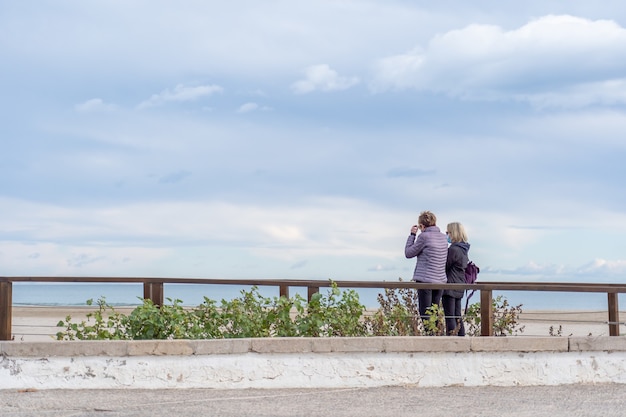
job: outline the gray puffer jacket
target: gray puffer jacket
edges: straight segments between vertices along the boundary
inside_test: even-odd
[[[469,261],[468,255],[470,244],[465,242],[453,242],[448,249],[446,265],[445,269],[448,283],[465,283],[465,269]],[[465,290],[444,290],[444,296],[449,296],[455,298],[462,298]]]
[[[418,236],[411,234],[408,238],[405,247],[405,254],[406,258],[417,258],[413,279],[414,281],[432,283],[447,282],[445,270],[448,244],[446,237],[437,226],[431,226],[424,229]]]

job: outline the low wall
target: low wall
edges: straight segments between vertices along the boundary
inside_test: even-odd
[[[141,341],[0,342],[0,389],[106,389],[129,388],[155,389],[160,388],[325,388],[412,385],[427,387],[456,386],[481,386],[552,385],[586,383],[626,383],[626,336],[612,337],[378,337],[360,338],[272,338],[254,339]]]

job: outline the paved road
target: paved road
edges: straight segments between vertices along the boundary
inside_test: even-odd
[[[148,417],[163,416],[183,417],[218,416],[222,417],[239,416],[313,417],[317,416],[356,417],[397,417],[422,415],[427,417],[518,416],[522,417],[593,416],[609,417],[626,415],[626,385],[573,385],[550,387],[475,387],[420,388],[415,386],[378,388],[287,390],[283,389],[205,390],[47,390],[28,392],[12,390],[0,390],[0,413],[1,417],[52,416],[74,417],[85,416],[111,417],[124,416]]]

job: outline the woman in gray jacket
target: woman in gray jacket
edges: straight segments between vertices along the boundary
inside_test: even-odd
[[[425,211],[419,214],[418,225],[413,226],[405,246],[405,254],[406,258],[411,258],[416,257],[416,266],[414,272],[413,280],[417,282],[434,283],[446,283],[447,281],[445,269],[448,246],[446,237],[436,225],[436,218],[435,214],[429,211]],[[443,290],[418,289],[418,294],[419,310],[422,320],[427,320],[426,310],[433,305],[439,305]],[[422,232],[417,236],[418,230]]]

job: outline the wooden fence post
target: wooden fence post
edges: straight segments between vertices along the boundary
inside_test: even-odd
[[[493,318],[492,295],[492,290],[480,290],[480,298],[481,326],[481,336],[493,336]]]
[[[0,282],[0,340],[12,340],[12,282],[6,281],[8,282]]]
[[[619,336],[619,318],[618,297],[618,293],[607,293],[608,297],[608,310],[609,332],[610,336]]]
[[[279,297],[282,297],[289,298],[289,286],[281,285],[279,287]]]
[[[306,288],[308,288],[307,299],[310,302],[314,294],[319,293],[319,287],[310,286]]]
[[[164,294],[163,289],[164,285],[163,282],[144,282],[144,299],[149,299],[157,306],[162,306],[164,301]]]

